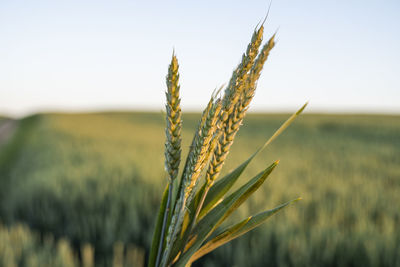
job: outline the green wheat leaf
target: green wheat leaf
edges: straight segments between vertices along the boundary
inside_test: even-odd
[[[204,241],[216,228],[254,192],[260,187],[279,162],[277,161],[271,165],[233,193],[226,198],[214,208],[202,219],[199,222],[194,229],[189,242],[190,247],[188,249],[179,259],[176,264],[176,266],[185,266],[193,255],[200,247]]]
[[[253,216],[251,216],[232,226],[228,227],[222,231],[204,245],[194,254],[190,260],[191,263],[203,256],[221,246],[242,235],[257,227],[263,223],[269,218],[273,215],[289,205],[290,204],[301,199],[299,198],[294,200],[287,202],[278,206],[273,209],[265,211]]]
[[[240,176],[257,153],[256,152],[244,162],[235,169],[225,176],[216,182],[210,189],[204,202],[203,207],[200,213],[199,218],[201,218],[211,210],[222,198],[229,190],[233,186]]]
[[[163,220],[166,209],[168,194],[169,189],[169,185],[167,185],[164,191],[161,203],[157,217],[156,224],[153,236],[152,244],[150,252],[149,261],[148,267],[155,267],[156,259],[157,257],[158,247],[161,241],[161,237],[160,237],[162,229]]]

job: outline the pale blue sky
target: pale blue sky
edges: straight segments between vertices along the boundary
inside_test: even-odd
[[[228,81],[233,68],[237,65],[256,25],[266,14],[269,1],[50,1],[33,1],[1,0],[0,8],[0,113],[19,116],[41,111],[83,111],[119,109],[150,109],[160,111],[164,106],[165,75],[172,51],[174,47],[180,63],[182,104],[185,110],[202,109],[214,88]],[[263,72],[251,110],[256,111],[293,111],[309,99],[309,112],[375,112],[400,113],[400,1],[357,1],[353,0],[319,1],[274,0],[266,26],[265,40],[279,27],[278,42]]]

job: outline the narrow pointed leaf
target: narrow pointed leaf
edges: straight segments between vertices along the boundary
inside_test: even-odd
[[[261,148],[260,148],[244,162],[235,169],[225,176],[217,181],[210,189],[204,202],[203,207],[200,213],[199,218],[201,218],[210,211],[211,208],[222,199],[222,198],[229,190],[235,183],[246,168],[253,158],[265,148],[277,137],[293,122],[298,115],[304,110],[308,103],[305,103],[299,110],[288,118],[280,127],[264,144]]]
[[[149,259],[148,267],[155,267],[158,249],[161,237],[162,225],[167,203],[169,187],[169,185],[167,185],[164,191],[161,203],[157,217],[156,224],[153,236],[152,244],[150,252]]]
[[[273,209],[265,211],[253,216],[251,216],[236,224],[222,231],[204,245],[194,254],[190,260],[191,263],[203,256],[221,246],[242,235],[257,227],[263,223],[269,218],[273,215],[289,205],[290,204],[299,200],[300,198],[285,203],[280,205]]]
[[[203,207],[198,217],[201,218],[224,196],[235,183],[243,172],[254,157],[258,153],[256,152],[244,162],[235,169],[225,176],[217,181],[210,189],[204,201]]]
[[[204,241],[216,228],[254,192],[260,187],[279,162],[274,162],[270,167],[261,172],[244,185],[230,195],[217,205],[202,219],[199,222],[194,229],[191,238],[189,242],[191,245],[185,253],[180,257],[175,266],[185,266],[193,255],[200,247]]]

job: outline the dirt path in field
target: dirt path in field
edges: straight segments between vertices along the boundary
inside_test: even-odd
[[[0,121],[0,147],[7,142],[12,135],[15,131],[17,127],[17,122],[14,120],[10,119],[7,119]]]

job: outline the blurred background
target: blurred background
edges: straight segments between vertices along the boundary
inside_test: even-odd
[[[179,59],[183,118],[184,154],[188,147],[201,112],[214,89],[228,82],[233,69],[237,66],[255,28],[267,15],[269,1],[112,1],[4,1],[0,2],[0,173],[0,266],[143,266],[146,262],[156,213],[166,181],[163,169],[165,78],[173,49]],[[287,117],[305,102],[310,101],[305,113],[277,140],[253,161],[243,178],[250,178],[274,160],[280,159],[281,163],[267,183],[235,215],[231,222],[300,196],[303,200],[277,215],[260,228],[220,248],[196,262],[194,266],[400,266],[400,51],[400,3],[396,1],[298,1],[276,0],[272,4],[265,26],[264,41],[276,32],[278,42],[264,68],[254,100],[225,165],[224,174],[243,161],[262,145]]]

